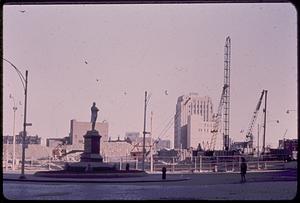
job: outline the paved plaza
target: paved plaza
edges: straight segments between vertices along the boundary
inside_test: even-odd
[[[81,178],[80,183],[74,179],[62,179],[52,182],[44,178],[42,182],[38,182],[30,181],[41,179],[28,174],[27,181],[14,181],[13,179],[18,177],[19,174],[4,174],[3,191],[4,196],[8,199],[19,200],[101,200],[166,200],[170,199],[189,200],[199,199],[206,200],[289,200],[295,198],[297,191],[297,172],[294,168],[290,170],[276,171],[248,172],[247,177],[247,182],[242,184],[240,181],[240,173],[221,173],[167,174],[167,181],[161,180],[161,174],[150,174],[146,177],[124,178],[110,179],[109,181],[102,179],[94,179],[93,181]]]

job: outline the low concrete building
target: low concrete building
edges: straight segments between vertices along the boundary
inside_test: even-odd
[[[41,145],[32,144],[27,146],[25,153],[25,159],[28,160],[32,160],[47,159],[52,156],[52,148]],[[3,160],[6,159],[6,155],[10,161],[11,159],[12,161],[13,151],[13,144],[4,144],[3,147]],[[18,161],[16,162],[21,161],[22,155],[22,145],[20,144],[16,144],[15,147],[15,159]]]
[[[41,137],[37,136],[39,135],[31,136],[33,135],[28,135],[28,132],[25,140],[27,144],[36,144],[40,145],[41,143]],[[3,136],[3,144],[13,144],[13,136],[7,135],[5,136]],[[22,144],[23,142],[23,131],[22,131],[18,134],[17,134],[15,138],[16,144]]]
[[[125,138],[123,139],[128,140],[130,140],[132,142],[136,142],[138,137],[140,137],[140,133],[138,132],[126,132],[125,134]]]
[[[131,152],[133,148],[132,144],[131,144],[125,140],[124,140],[116,139],[118,140],[114,140],[104,141],[103,143],[100,147],[100,152],[105,162],[119,162],[121,158],[123,162],[124,161],[127,159],[131,159],[130,152]]]
[[[84,137],[83,139],[83,137],[87,132],[87,131],[91,130],[92,126],[92,124],[91,122],[87,122],[77,121],[74,119],[70,121],[70,135],[69,133],[70,139],[70,144],[73,145],[82,145],[83,148]],[[101,136],[101,141],[100,139],[101,144],[106,141],[108,141],[108,128],[109,126],[107,122],[96,122],[95,129],[96,130],[98,131]]]
[[[64,138],[47,138],[46,141],[46,146],[49,147],[54,148],[61,144],[64,144]]]

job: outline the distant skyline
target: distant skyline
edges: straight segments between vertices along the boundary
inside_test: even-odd
[[[160,134],[175,113],[177,97],[194,91],[201,96],[208,96],[212,98],[214,112],[216,112],[222,90],[224,71],[224,48],[226,36],[231,36],[231,90],[230,137],[235,141],[243,141],[250,121],[262,90],[268,90],[267,132],[266,143],[276,147],[287,129],[286,138],[297,138],[297,11],[291,3],[265,3],[215,4],[184,4],[72,5],[4,5],[3,10],[3,57],[10,61],[25,75],[25,70],[29,70],[28,97],[28,111],[27,120],[33,125],[27,128],[29,134],[39,134],[43,139],[68,136],[71,118],[80,121],[90,121],[90,108],[94,101],[99,109],[98,122],[105,120],[109,123],[109,135],[112,139],[123,138],[126,132],[143,131],[144,92],[148,91],[151,96],[147,109],[147,131],[150,131],[150,112],[153,111],[153,136],[169,139],[174,143],[174,129],[173,124],[164,135]],[[13,122],[13,102],[9,95],[13,95],[17,103],[16,120],[16,133],[22,131],[24,94],[21,82],[15,70],[7,63],[3,61],[3,135],[12,134]],[[257,124],[263,122],[261,109],[254,130],[254,141],[256,145]],[[287,114],[287,110],[294,110]]]

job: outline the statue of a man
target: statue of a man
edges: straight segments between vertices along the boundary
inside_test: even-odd
[[[92,126],[92,130],[95,130],[95,126],[97,118],[97,114],[99,110],[96,106],[96,104],[97,103],[93,102],[93,106],[91,108],[91,118]]]

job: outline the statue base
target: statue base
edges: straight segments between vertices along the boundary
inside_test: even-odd
[[[111,164],[100,162],[76,162],[74,163],[67,163],[65,164],[65,168],[64,170],[71,172],[83,172],[87,173],[94,172],[108,172],[117,171],[117,167]]]
[[[103,163],[103,159],[101,155],[100,154],[100,142],[101,136],[97,130],[90,130],[92,131],[87,131],[87,132],[84,136],[84,151],[80,156],[80,162],[74,163],[66,163],[65,168],[66,171],[75,172],[96,172],[115,171],[116,167],[112,165],[107,163]]]
[[[81,162],[103,162],[103,159],[101,155],[100,154],[100,141],[101,137],[98,131],[94,130],[90,130],[92,131],[87,131],[87,132],[84,136],[84,151],[81,155]]]

